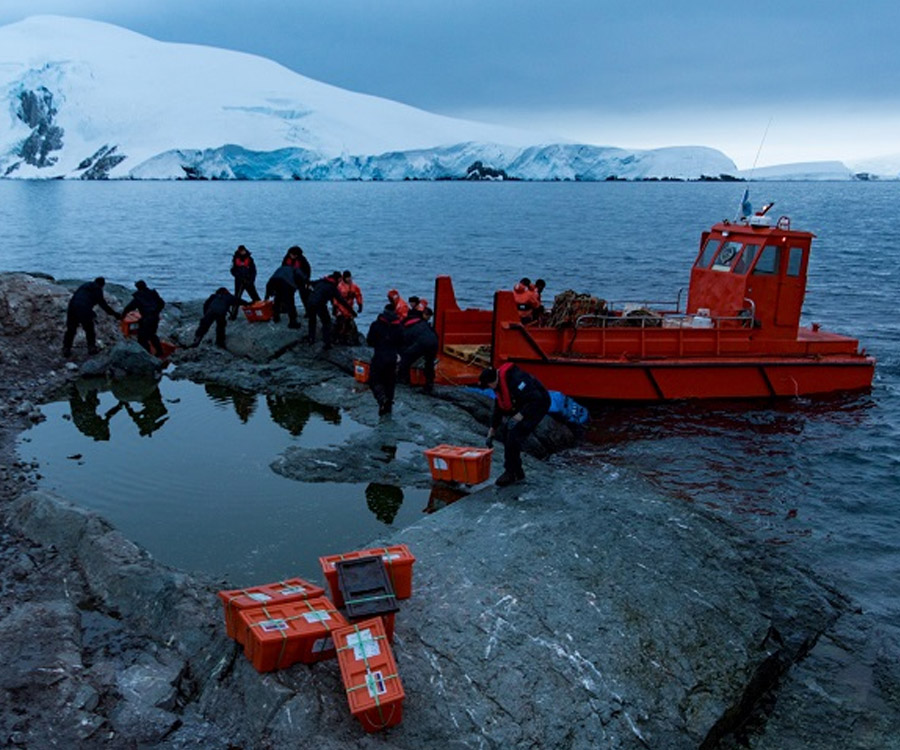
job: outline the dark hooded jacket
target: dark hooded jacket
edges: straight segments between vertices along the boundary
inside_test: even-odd
[[[304,273],[298,268],[288,265],[282,265],[273,273],[266,285],[266,294],[273,297],[278,286],[285,284],[294,290],[301,288],[307,284],[308,280]]]
[[[547,412],[550,405],[550,397],[544,386],[535,377],[513,365],[504,371],[498,370],[500,379],[504,377],[512,405],[511,410],[503,410],[497,398],[494,403],[491,425],[495,430],[500,426],[503,416],[509,416],[518,412],[524,414],[530,411],[538,411]]]
[[[230,272],[232,276],[236,279],[247,283],[254,284],[256,279],[257,273],[255,262],[249,250],[245,256],[248,262],[245,266],[238,263],[240,257],[237,250],[233,256],[232,265]]]
[[[103,287],[95,281],[91,281],[81,285],[77,288],[69,302],[69,309],[79,313],[88,313],[92,311],[95,306],[100,306],[108,315],[117,316],[116,312],[111,308],[104,298]]]
[[[334,301],[346,310],[351,317],[355,317],[355,313],[347,304],[341,295],[336,281],[327,276],[316,281],[312,286],[308,301],[309,309],[317,309],[324,306],[327,306],[329,302]]]
[[[132,299],[125,307],[123,311],[123,316],[133,310],[137,310],[140,314],[142,319],[147,319],[158,318],[165,305],[165,303],[157,291],[148,287],[142,289],[138,289],[133,295]]]
[[[238,300],[230,293],[226,291],[224,292],[217,291],[208,297],[203,306],[204,315],[209,314],[216,316],[228,314],[233,305],[237,304]]]
[[[397,355],[403,344],[403,333],[400,321],[394,312],[386,310],[379,314],[375,321],[370,325],[366,340],[368,345],[374,349],[373,356],[373,362],[396,363]]]

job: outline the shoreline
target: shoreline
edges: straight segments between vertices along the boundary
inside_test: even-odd
[[[883,654],[878,630],[836,590],[796,564],[786,551],[769,550],[766,559],[732,527],[702,511],[640,489],[629,495],[614,480],[550,460],[529,459],[528,483],[500,490],[488,486],[384,541],[408,543],[416,556],[413,597],[400,609],[394,650],[407,695],[403,724],[383,735],[387,748],[468,747],[891,747],[899,720],[900,668],[896,654]],[[2,526],[0,636],[4,708],[0,710],[0,738],[12,747],[43,747],[55,743],[76,747],[274,747],[296,742],[298,736],[325,748],[355,746],[365,736],[349,714],[333,661],[259,676],[225,635],[213,582],[163,566],[95,515],[35,489],[40,467],[14,465],[16,436],[36,417],[34,404],[76,375],[57,357],[61,330],[52,305],[18,333],[2,330],[0,452],[8,467],[0,482]],[[373,428],[353,448],[360,455],[387,439],[477,435],[488,408],[479,395],[442,389],[435,400],[407,390],[390,425],[379,425],[370,393],[351,391],[350,354],[293,346],[269,360],[289,331],[277,330],[260,345],[258,329],[231,324],[228,338],[247,353],[242,359],[207,346],[175,356],[176,376],[298,390],[324,403],[347,405],[356,420]],[[198,301],[171,305],[167,334],[193,330]],[[321,455],[293,450],[276,459],[284,474],[301,473]],[[548,453],[566,441],[562,434],[542,434],[531,452]],[[369,476],[380,467],[362,462],[348,469]],[[400,478],[422,467],[389,467]],[[32,374],[25,383],[15,383],[23,364]],[[59,302],[69,295],[45,282]]]

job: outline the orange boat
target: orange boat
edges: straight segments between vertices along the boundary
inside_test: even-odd
[[[717,224],[703,234],[692,270],[685,311],[678,302],[660,310],[658,305],[608,305],[593,299],[602,308],[550,325],[545,319],[524,325],[512,291],[495,292],[493,310],[459,309],[450,276],[437,277],[435,293],[435,327],[439,341],[438,382],[473,385],[482,367],[512,362],[536,376],[548,388],[581,399],[644,401],[683,399],[796,397],[870,389],[876,360],[860,348],[856,339],[800,324],[813,233],[791,229],[788,216],[774,221],[766,214],[770,205],[754,216]]]

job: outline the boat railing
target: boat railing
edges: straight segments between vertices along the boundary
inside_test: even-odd
[[[611,314],[618,315],[627,310],[642,309],[654,311],[672,311],[674,306],[674,313],[680,313],[681,309],[681,302],[684,291],[683,287],[679,289],[674,303],[669,300],[662,301],[642,300],[607,300],[607,308]]]
[[[642,329],[657,328],[693,328],[699,330],[717,328],[753,328],[755,317],[753,309],[746,309],[734,316],[722,316],[710,317],[684,313],[670,313],[646,315],[614,316],[592,314],[579,316],[575,321],[575,328],[638,328]]]

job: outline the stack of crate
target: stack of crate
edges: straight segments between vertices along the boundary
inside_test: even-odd
[[[222,590],[218,595],[223,604],[227,635],[241,644],[248,659],[259,672],[269,672],[299,663],[311,664],[337,656],[351,712],[369,733],[400,723],[405,696],[391,648],[398,599],[410,598],[412,591],[412,565],[416,560],[405,544],[320,557],[320,562],[333,598],[326,597],[324,589],[298,577],[244,589]]]

